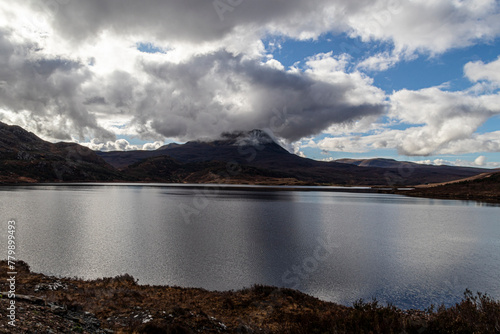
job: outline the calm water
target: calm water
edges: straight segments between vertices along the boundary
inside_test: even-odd
[[[129,273],[144,284],[176,285],[217,290],[237,289],[258,283],[295,288],[323,299],[348,305],[360,298],[368,299],[375,298],[405,308],[426,308],[432,303],[450,305],[461,299],[464,289],[485,292],[500,300],[500,207],[467,202],[409,198],[403,196],[359,193],[261,191],[213,189],[208,191],[177,187],[123,185],[89,186],[60,186],[0,187],[0,212],[4,228],[9,219],[16,218],[18,256],[29,263],[33,270],[47,274],[93,278]],[[6,250],[6,233],[0,240],[1,249]]]

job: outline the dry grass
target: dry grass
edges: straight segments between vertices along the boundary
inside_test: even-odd
[[[76,279],[49,277],[30,272],[28,266],[18,262],[18,293],[41,297],[48,303],[60,305],[69,312],[89,312],[96,315],[101,323],[101,328],[111,329],[116,333],[190,333],[195,332],[226,333],[500,333],[500,303],[483,294],[476,294],[466,291],[462,302],[450,308],[432,307],[425,311],[405,311],[392,306],[382,305],[375,301],[368,302],[358,301],[351,307],[325,302],[294,290],[258,285],[240,291],[212,292],[201,289],[139,285],[130,275],[126,275],[89,281]],[[5,290],[5,275],[3,270],[0,276],[3,285],[0,289]],[[58,327],[55,323],[53,328],[61,328],[61,323]],[[79,332],[98,333],[83,330]],[[3,261],[0,266],[6,268]]]

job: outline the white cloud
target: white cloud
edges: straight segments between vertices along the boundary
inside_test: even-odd
[[[390,68],[396,65],[400,60],[401,56],[399,55],[390,54],[387,52],[379,53],[369,57],[360,62],[356,67],[362,70],[375,71],[385,71]]]
[[[500,131],[491,132],[482,134],[474,134],[468,138],[450,142],[443,146],[437,153],[444,154],[462,154],[478,152],[500,152]]]
[[[362,10],[358,10],[349,17],[350,26],[354,29],[353,34],[360,36],[365,40],[371,39],[393,41],[396,53],[402,53],[416,51],[422,51],[434,54],[442,53],[452,48],[463,47],[471,45],[479,40],[492,40],[500,33],[499,4],[496,0],[458,1],[437,0],[402,1],[397,0],[393,1],[376,1]]]
[[[494,82],[500,85],[500,57],[496,60],[486,64],[482,61],[470,62],[466,64],[464,68],[464,72],[467,78],[473,82],[477,82],[483,80]]]
[[[474,163],[478,166],[484,166],[486,162],[486,160],[487,160],[485,156],[481,156],[477,157],[474,161]]]
[[[400,154],[409,155],[429,155],[446,150],[449,144],[470,138],[481,125],[492,116],[500,113],[500,95],[476,96],[470,95],[464,92],[446,92],[434,87],[417,91],[402,90],[394,93],[391,97],[391,108],[389,116],[403,123],[415,125],[405,130],[401,143],[397,146]]]
[[[135,145],[131,145],[127,140],[123,139],[119,139],[115,141],[109,141],[102,143],[94,139],[89,142],[82,142],[78,144],[86,146],[93,150],[104,151],[126,151],[140,149]]]
[[[155,150],[159,148],[164,145],[164,143],[160,141],[157,141],[153,143],[149,143],[143,144],[142,149],[143,150]]]
[[[146,143],[142,145],[134,145],[130,144],[127,140],[123,139],[119,139],[115,141],[99,142],[94,139],[89,142],[82,142],[78,144],[88,147],[93,150],[100,151],[120,151],[143,150],[155,150],[163,146],[163,142],[158,141],[151,143]]]
[[[304,144],[308,147],[315,147],[326,151],[364,153],[379,149],[396,149],[400,155],[415,156],[430,156],[438,154],[461,154],[479,152],[500,152],[500,131],[478,134],[477,129],[486,121],[495,115],[500,114],[500,94],[496,94],[477,96],[462,92],[447,92],[435,87],[417,91],[401,90],[390,96],[390,110],[388,114],[391,120],[385,124],[381,125],[374,124],[372,128],[363,126],[358,130],[355,126],[341,128],[337,126],[332,126],[334,137],[325,138],[316,142]],[[394,126],[404,127],[402,129],[390,129]],[[357,132],[365,128],[365,132]]]
[[[490,168],[496,168],[500,167],[500,162],[486,162],[485,158],[480,156],[474,161],[465,160],[461,159],[451,160],[440,159],[440,158],[432,160],[428,160],[412,161],[420,164],[433,165],[445,165],[452,166],[467,167]],[[478,161],[480,157],[481,159]]]

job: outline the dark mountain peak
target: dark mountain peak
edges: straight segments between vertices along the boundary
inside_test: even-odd
[[[250,131],[242,131],[226,132],[221,134],[221,138],[220,142],[224,142],[224,144],[236,145],[241,146],[256,146],[270,144],[277,144],[279,145],[272,135],[263,130],[258,129],[254,129]]]
[[[175,143],[170,143],[165,145],[164,145],[160,147],[157,149],[155,150],[158,151],[159,151],[167,149],[181,146],[181,144]]]

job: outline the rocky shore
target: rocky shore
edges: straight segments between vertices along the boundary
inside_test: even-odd
[[[294,290],[260,286],[237,291],[215,292],[192,288],[138,285],[132,276],[126,275],[89,281],[73,278],[54,277],[31,272],[28,265],[21,261],[16,264],[16,298],[8,297],[9,286],[6,261],[0,261],[0,288],[2,294],[0,301],[0,333],[229,333],[476,333],[500,333],[500,303],[480,294],[474,295],[467,291],[462,302],[451,308],[430,308],[426,311],[414,310],[403,310],[390,306],[384,306],[375,301],[367,303],[360,301],[349,307],[323,301]],[[15,326],[9,325],[9,305],[15,300]]]

